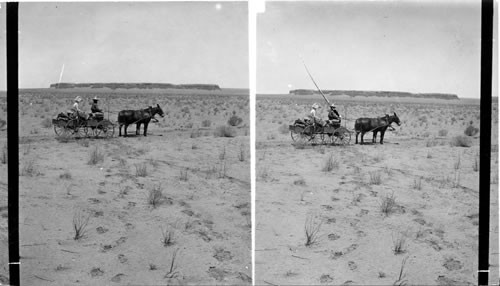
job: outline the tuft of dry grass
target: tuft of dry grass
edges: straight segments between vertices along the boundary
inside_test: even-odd
[[[162,230],[162,243],[164,247],[167,247],[172,245],[175,244],[175,231],[173,230],[169,230],[168,228],[164,230]]]
[[[338,160],[334,157],[333,158],[333,154],[330,154],[325,161],[323,168],[323,172],[329,172],[333,170],[333,169],[337,169],[339,168],[339,164]]]
[[[78,240],[85,236],[86,232],[86,228],[89,222],[90,216],[90,214],[86,215],[83,211],[77,210],[79,211],[76,211],[73,217],[73,227],[74,233],[75,233],[73,238],[74,240]]]
[[[65,172],[61,174],[60,174],[59,178],[61,179],[65,179],[68,180],[72,179],[72,176],[70,172],[68,171]]]
[[[309,214],[306,218],[304,229],[306,238],[305,246],[311,246],[317,243],[319,238],[319,233],[322,223],[321,221],[318,222],[315,217],[316,216],[310,215]]]
[[[168,270],[164,277],[165,278],[176,278],[179,274],[180,273],[176,270],[177,268],[177,266],[175,262],[176,260],[177,254],[179,250],[178,247],[173,253],[170,263],[170,265]]]
[[[420,190],[421,190],[422,184],[422,177],[418,177],[420,178],[415,178],[413,182],[413,189]]]
[[[233,111],[233,114],[229,119],[227,123],[231,126],[236,126],[240,125],[243,121],[243,119],[242,118],[237,116],[235,111]]]
[[[393,248],[392,249],[395,255],[402,254],[406,252],[407,251],[407,247],[406,236],[404,233],[400,233],[394,240],[394,236],[392,239],[393,244]]]
[[[474,136],[478,134],[479,133],[479,129],[475,127],[472,124],[470,125],[464,130],[464,134],[468,136]]]
[[[406,279],[406,275],[404,272],[405,265],[408,258],[408,256],[404,258],[403,258],[401,266],[397,280],[392,284],[395,286],[405,286],[408,284],[408,280]]]
[[[184,168],[180,170],[180,180],[183,181],[188,181],[188,168]]]
[[[139,177],[146,177],[148,175],[147,164],[143,163],[144,164],[137,164],[135,165],[136,171],[136,176]]]
[[[21,175],[31,177],[36,176],[40,174],[36,165],[36,161],[34,158],[30,158],[24,163],[22,168]]]
[[[370,177],[370,184],[375,185],[380,185],[382,181],[380,172],[376,172],[371,172],[369,173]]]
[[[395,211],[396,207],[397,207],[396,200],[396,199],[393,192],[392,194],[388,195],[388,194],[381,198],[380,209],[383,214],[387,217],[388,216]]]
[[[243,143],[242,145],[241,143],[240,148],[238,154],[238,159],[240,162],[244,162],[246,157],[245,155],[245,151]]]
[[[448,132],[448,130],[444,129],[442,129],[438,131],[438,136],[445,137],[447,136]]]
[[[89,157],[88,164],[90,165],[94,165],[100,162],[103,162],[104,160],[104,154],[100,151],[98,147],[96,145],[96,147],[92,149],[89,153]]]
[[[162,190],[160,185],[156,185],[158,186],[155,186],[149,191],[147,199],[148,203],[155,208],[161,204],[163,197],[163,195]]]

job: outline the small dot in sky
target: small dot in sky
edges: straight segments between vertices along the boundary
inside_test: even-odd
[[[222,5],[219,3],[218,2],[215,6],[216,11],[217,10],[221,10],[222,9]]]
[[[288,84],[288,88],[292,88],[294,86],[292,84]]]

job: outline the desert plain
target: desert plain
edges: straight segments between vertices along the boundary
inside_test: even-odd
[[[257,95],[256,118],[256,218],[255,285],[473,285],[477,283],[479,162],[480,107],[479,100],[462,99],[458,100],[329,97],[343,117],[342,126],[353,131],[355,119],[361,117],[380,117],[397,113],[402,125],[392,124],[395,130],[386,132],[383,144],[356,145],[354,132],[349,145],[331,145],[294,143],[290,135],[289,127],[296,119],[305,117],[314,102],[320,103],[319,116],[326,120],[328,109],[321,96],[316,94],[307,96],[285,95]],[[494,101],[492,109],[491,198],[490,280],[492,285],[498,285],[498,101]],[[364,141],[371,143],[372,136],[369,132]]]
[[[235,90],[214,92],[204,91],[122,90],[69,90],[42,89],[38,90],[22,90],[19,95],[20,113],[19,153],[20,157],[20,227],[21,285],[116,285],[251,284],[250,154],[249,149],[249,104],[247,91]],[[158,123],[150,123],[147,137],[135,135],[135,125],[128,128],[129,138],[119,137],[117,125],[113,138],[87,138],[57,137],[52,126],[52,117],[70,108],[76,95],[84,97],[83,110],[89,111],[91,99],[98,96],[106,118],[113,122],[117,122],[117,112],[124,109],[140,109],[159,104],[166,116],[162,118],[157,115]],[[7,168],[6,130],[4,125],[1,134],[2,157],[0,183],[0,283],[8,283]],[[5,94],[1,99],[2,111],[6,111]]]

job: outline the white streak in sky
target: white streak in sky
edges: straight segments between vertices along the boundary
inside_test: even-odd
[[[63,62],[61,73],[60,72],[59,82],[57,83],[60,83],[61,82],[64,70],[64,64]]]

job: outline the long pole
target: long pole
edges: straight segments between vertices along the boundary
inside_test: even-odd
[[[489,248],[490,206],[490,175],[491,167],[490,163],[491,157],[491,113],[492,91],[492,50],[493,28],[493,0],[483,0],[481,8],[481,51],[480,100],[480,114],[481,118],[480,125],[480,163],[479,186],[479,212],[478,273],[478,285],[488,285],[489,281]]]
[[[329,106],[330,104],[330,102],[329,101],[324,94],[315,81],[306,65],[304,60],[302,59],[303,64],[310,78],[316,87],[317,89],[323,97],[325,101],[326,101]]]
[[[14,2],[6,2],[6,38],[7,46],[6,50],[7,60],[7,133],[8,137],[7,141],[8,155],[8,221],[9,269],[9,283],[12,285],[19,285],[20,280],[19,231],[19,156],[18,137],[19,133],[18,128],[19,124],[18,101],[18,9],[18,3]]]

